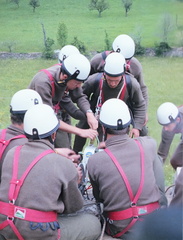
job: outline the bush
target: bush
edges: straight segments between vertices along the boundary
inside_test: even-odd
[[[135,55],[144,55],[145,52],[145,48],[140,45],[142,44],[137,43],[135,46]]]
[[[49,38],[47,38],[45,42],[45,47],[42,54],[42,57],[46,59],[53,59],[54,57],[54,53],[52,49],[52,45],[54,44],[54,40]]]
[[[74,39],[72,43],[71,44],[77,47],[80,52],[80,53],[85,55],[87,50],[86,46],[85,45],[82,41],[78,40],[77,36],[76,38],[75,36]]]
[[[164,56],[166,52],[167,53],[171,48],[168,44],[167,42],[160,42],[159,44],[155,44],[155,54],[158,56]]]

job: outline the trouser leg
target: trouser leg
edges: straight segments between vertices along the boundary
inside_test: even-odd
[[[77,135],[76,135],[74,140],[73,149],[76,153],[77,151],[77,153],[82,151],[84,146],[86,142],[86,138],[81,137]],[[80,120],[78,124],[76,126],[79,128],[84,129],[88,129],[89,127],[88,123],[86,123],[88,122],[84,120]]]
[[[61,230],[61,236],[60,240],[98,240],[96,239],[100,236],[101,230],[101,224],[99,220],[95,215],[86,213],[82,213],[74,216],[64,216],[59,217],[59,221]]]

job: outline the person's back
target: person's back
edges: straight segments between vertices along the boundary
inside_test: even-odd
[[[76,215],[76,211],[80,210],[83,205],[83,198],[78,188],[78,172],[73,162],[55,152],[53,143],[60,124],[52,108],[45,104],[40,104],[29,109],[26,113],[24,119],[24,130],[29,141],[24,145],[12,148],[7,154],[4,160],[2,175],[2,183],[0,186],[0,224],[1,234],[7,239],[17,239],[21,240],[36,239],[46,239],[51,240],[60,239],[64,240],[69,239],[77,239],[77,234],[82,235],[81,239],[85,239],[84,233],[88,232],[86,237],[92,240],[97,238],[100,233],[100,224],[97,218],[93,215],[87,213],[79,216]],[[89,226],[84,225],[87,228],[83,230],[83,225],[88,220],[93,227],[90,232]],[[74,212],[74,218],[69,218],[63,216]],[[75,228],[76,224],[80,224],[76,232]],[[74,230],[70,229],[68,230],[68,226],[72,226]],[[68,237],[71,233],[72,238]],[[49,118],[49,121],[44,121]]]
[[[21,208],[27,208],[45,212],[52,211],[59,213],[68,213],[78,211],[82,206],[82,198],[77,189],[77,173],[73,163],[67,159],[55,153],[51,144],[48,141],[42,140],[30,141],[23,146],[20,153],[18,173],[19,179],[24,174],[27,168],[37,156],[47,150],[53,150],[51,154],[44,156],[30,172],[22,185],[20,193],[15,204]],[[16,219],[16,227],[24,238],[25,239],[38,239],[36,238],[54,240],[57,238],[58,223],[56,221],[52,222],[43,222],[25,221],[21,219]],[[13,160],[16,147],[9,151],[3,165],[3,172],[7,173],[2,175],[2,180],[0,190],[0,200],[4,202],[9,202],[8,195],[9,183],[12,178],[12,174]],[[8,227],[1,231],[7,239],[11,239],[14,235],[12,230]],[[5,220],[7,216],[0,215],[0,222]],[[74,205],[72,204],[71,199],[76,200]],[[72,191],[69,190],[70,186],[72,186]],[[46,231],[42,231],[47,228],[49,229]]]
[[[137,220],[141,219],[144,215],[149,213],[160,207],[159,202],[160,198],[160,194],[154,174],[154,165],[156,157],[156,141],[150,137],[140,137],[133,139],[128,136],[128,127],[130,123],[129,109],[127,113],[127,105],[124,109],[122,104],[117,104],[123,101],[116,99],[110,99],[103,104],[100,116],[100,121],[104,128],[107,139],[105,142],[106,148],[101,152],[95,154],[90,157],[88,163],[88,170],[92,186],[93,186],[93,193],[97,202],[102,202],[104,206],[104,216],[106,220],[106,232],[113,237],[124,237],[124,239],[133,239],[127,236],[133,232],[133,226]],[[115,116],[122,114],[122,118]]]

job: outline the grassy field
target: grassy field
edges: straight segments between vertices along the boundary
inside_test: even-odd
[[[176,0],[134,0],[131,10],[126,18],[121,0],[107,0],[109,4],[110,8],[102,13],[102,17],[99,19],[97,11],[89,11],[88,6],[90,0],[39,0],[40,6],[34,13],[29,5],[29,0],[20,0],[19,8],[9,0],[0,0],[0,51],[8,51],[8,44],[13,46],[12,51],[21,53],[32,52],[42,52],[44,46],[43,41],[43,33],[41,24],[44,24],[47,36],[55,41],[53,49],[59,49],[60,47],[57,41],[57,33],[59,24],[64,22],[68,31],[68,45],[72,42],[75,36],[86,45],[88,51],[100,51],[104,49],[105,43],[105,31],[107,32],[109,40],[112,42],[117,35],[124,33],[134,36],[141,36],[141,44],[145,47],[154,47],[155,42],[161,42],[160,32],[161,33],[160,27],[166,13],[170,16],[172,28],[168,37],[168,41],[169,45],[178,47],[183,45],[183,3]],[[145,81],[149,91],[149,119],[148,126],[150,135],[155,138],[158,145],[160,140],[161,128],[156,119],[156,111],[159,105],[165,101],[171,101],[178,105],[182,105],[182,74],[183,58],[160,58],[142,57],[138,59],[142,62],[144,71]],[[45,60],[41,59],[31,60],[20,60],[12,59],[4,60],[0,59],[0,87],[1,91],[0,98],[0,128],[6,127],[9,123],[9,106],[12,95],[18,90],[26,88],[34,75],[39,70],[50,66],[55,63],[55,60]],[[171,168],[167,158],[167,163],[165,167],[166,181],[171,184],[173,171]],[[181,136],[177,136],[171,147],[170,156],[175,148]]]
[[[149,118],[148,125],[149,131],[149,135],[156,139],[158,145],[160,141],[161,131],[161,126],[157,123],[156,116],[156,111],[160,104],[166,101],[170,101],[177,105],[182,105],[182,74],[183,58],[162,58],[146,57],[142,57],[138,58],[141,62],[143,67],[145,80],[147,87],[148,85],[149,99],[149,105],[148,112]],[[0,67],[1,71],[0,78],[0,87],[1,91],[0,100],[1,103],[0,108],[0,128],[6,127],[9,123],[9,106],[11,98],[14,93],[19,90],[27,87],[32,78],[40,69],[48,67],[55,63],[55,60],[50,60],[50,61],[41,59],[31,60],[23,60],[10,59],[6,60],[0,60]],[[171,146],[171,150],[165,166],[166,181],[171,184],[172,178],[173,171],[169,163],[169,158],[174,150],[180,139],[180,135],[177,135],[172,145]],[[72,122],[76,123],[75,121]]]
[[[71,43],[74,37],[76,37],[85,44],[89,51],[100,50],[104,49],[105,30],[107,33],[110,41],[112,42],[115,37],[123,32],[133,36],[140,34],[142,38],[142,46],[147,47],[153,47],[155,42],[159,42],[162,40],[160,36],[160,26],[162,22],[162,17],[167,13],[171,18],[171,23],[174,27],[169,35],[168,41],[171,46],[180,46],[183,39],[182,35],[183,25],[183,3],[176,0],[143,0],[134,0],[130,11],[128,17],[125,17],[124,9],[121,0],[107,0],[110,8],[103,12],[101,18],[98,17],[98,11],[89,11],[88,6],[90,0],[52,0],[39,0],[40,5],[34,13],[29,5],[29,0],[20,1],[19,8],[9,0],[0,0],[0,51],[8,51],[7,44],[12,42],[16,44],[13,48],[13,52],[41,52],[43,48],[43,35],[41,23],[43,23],[48,37],[52,38],[55,42],[54,49],[60,48],[57,42],[57,34],[59,23],[64,22],[68,30],[68,43]]]

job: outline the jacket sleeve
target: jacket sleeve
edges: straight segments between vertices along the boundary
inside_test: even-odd
[[[129,99],[129,104],[131,108],[133,117],[133,127],[137,129],[141,130],[144,124],[146,115],[146,106],[144,98],[143,98],[139,83],[137,81],[135,78],[131,77],[132,85],[132,87]]]
[[[162,157],[163,161],[164,163],[168,155],[170,147],[175,135],[175,133],[163,130],[165,129],[163,127],[162,129],[161,136],[161,140],[158,150],[158,155],[160,155]]]
[[[60,106],[62,110],[63,109],[73,118],[78,120],[82,120],[86,119],[86,115],[78,108],[76,106],[72,101],[70,97],[71,96],[64,96],[60,102]]]
[[[177,167],[183,167],[183,140],[181,140],[181,141],[177,147],[173,155],[170,160],[172,166],[175,170]]]
[[[146,106],[147,109],[148,105],[148,90],[146,85],[144,79],[143,71],[141,63],[134,57],[133,57],[130,62],[131,62],[130,65],[130,73],[132,74],[139,84],[142,92],[142,94],[145,100]]]

